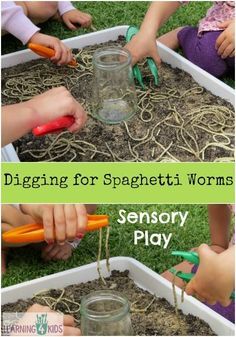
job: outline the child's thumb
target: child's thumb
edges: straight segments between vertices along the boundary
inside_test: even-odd
[[[65,20],[64,22],[69,29],[73,30],[77,30],[77,27],[70,22],[69,20]]]
[[[206,244],[201,244],[198,249],[198,253],[200,262],[201,262],[201,259],[206,259],[204,258],[217,254]]]
[[[193,281],[191,280],[187,285],[185,289],[185,291],[187,295],[192,296],[195,294],[194,286],[193,285]]]
[[[156,51],[152,56],[152,58],[154,61],[157,67],[161,65],[161,59],[158,53]]]

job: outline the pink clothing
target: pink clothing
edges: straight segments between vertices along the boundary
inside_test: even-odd
[[[25,15],[23,10],[21,6],[16,5],[14,1],[1,1],[1,15],[2,29],[13,35],[17,38],[24,44],[26,44],[34,34],[40,30],[40,28],[33,24],[33,22]],[[74,8],[70,1],[58,1],[58,10],[61,16]]]
[[[198,35],[200,35],[204,32],[213,31],[219,31],[223,29],[218,27],[218,24],[228,20],[231,20],[235,18],[235,1],[215,1],[213,6],[208,10],[206,16],[199,23],[198,31]],[[181,3],[185,3],[190,1],[181,1]]]
[[[75,9],[75,8],[71,3],[70,1],[58,1],[58,9],[59,13],[61,16],[67,12],[71,10]]]

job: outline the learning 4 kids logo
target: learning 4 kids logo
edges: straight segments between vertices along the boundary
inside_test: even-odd
[[[2,336],[62,336],[64,331],[63,328],[63,314],[48,312],[38,312],[36,313],[32,312],[22,313],[24,312],[16,313],[11,313],[3,313],[3,319],[1,328]]]

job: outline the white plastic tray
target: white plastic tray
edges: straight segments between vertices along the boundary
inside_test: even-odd
[[[34,293],[45,289],[65,287],[69,285],[90,281],[98,278],[96,262],[87,265],[51,275],[2,289],[2,304],[14,302],[20,299],[26,299],[31,297]],[[123,271],[128,269],[130,272],[130,276],[138,286],[160,297],[166,298],[173,305],[173,296],[171,283],[133,258],[123,257],[110,258],[111,270],[116,270]],[[234,335],[234,324],[233,324],[203,304],[192,297],[186,295],[185,298],[184,303],[181,303],[181,290],[177,288],[176,289],[179,306],[185,314],[189,313],[200,318],[209,324],[212,330],[218,335]],[[105,277],[109,275],[106,269],[106,262],[104,259],[101,263],[102,272]]]
[[[159,42],[158,47],[160,56],[163,61],[169,63],[172,67],[176,67],[187,72],[192,75],[196,82],[210,91],[214,94],[230,102],[234,106],[235,102],[234,97],[234,90],[230,87],[187,60],[183,57],[160,43]],[[63,40],[65,44],[71,48],[81,48],[87,46],[105,42],[112,40],[116,41],[119,35],[125,35],[128,26],[119,26],[112,28],[76,37]],[[40,57],[28,50],[24,50],[2,56],[2,68],[6,68],[40,58]],[[20,161],[13,146],[11,144],[2,149],[2,161],[8,161],[15,162]]]

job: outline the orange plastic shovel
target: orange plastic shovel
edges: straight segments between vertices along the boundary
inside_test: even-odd
[[[50,58],[54,56],[55,54],[55,53],[54,49],[49,48],[38,44],[29,43],[28,46],[29,50],[30,49],[37,54],[41,56],[46,58]],[[77,61],[74,59],[71,60],[73,61],[70,61],[69,65],[73,66],[77,66]]]
[[[42,224],[29,224],[21,226],[20,226],[4,233],[2,234],[2,238],[5,243],[13,244],[26,243],[30,243],[44,241],[44,229]],[[108,215],[88,215],[88,224],[86,230],[86,232],[94,231],[107,226],[109,225],[109,220]],[[83,234],[81,234],[82,238]]]

